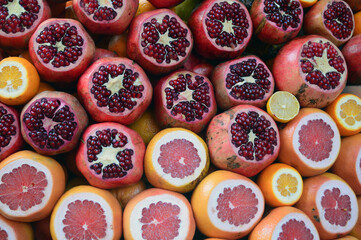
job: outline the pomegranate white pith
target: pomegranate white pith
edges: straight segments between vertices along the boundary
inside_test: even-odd
[[[272,192],[276,193],[275,194],[277,199],[278,199],[282,202],[287,203],[293,202],[292,203],[298,202],[297,201],[302,194],[303,188],[303,181],[301,175],[297,174],[295,174],[296,172],[295,171],[288,168],[283,168],[285,169],[281,169],[275,173],[273,179],[272,184],[272,188],[276,190]],[[278,181],[281,176],[282,175],[290,175],[288,176],[293,178],[292,179],[297,181],[297,185],[295,193],[289,189],[289,186],[285,186],[288,194],[285,197],[279,190],[279,185]]]

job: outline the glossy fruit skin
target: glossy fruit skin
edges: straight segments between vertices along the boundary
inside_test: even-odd
[[[81,76],[78,82],[77,86],[77,90],[80,99],[92,119],[98,122],[117,122],[126,125],[130,124],[137,120],[141,116],[151,103],[153,90],[152,86],[146,74],[140,66],[133,61],[127,58],[116,57],[114,58],[102,58],[93,63]],[[103,107],[99,107],[96,100],[91,92],[93,74],[99,70],[99,67],[107,65],[108,64],[116,64],[114,65],[124,64],[126,68],[139,73],[141,79],[142,77],[142,85],[144,86],[144,90],[142,93],[142,98],[137,99],[137,105],[131,110],[127,109],[123,112],[117,113],[110,112],[108,106]]]
[[[324,42],[328,42],[328,40],[322,37],[315,35],[308,35],[302,37],[296,38],[287,43],[279,52],[274,61],[272,72],[275,80],[276,88],[282,91],[287,91],[296,96],[300,103],[300,107],[309,107],[322,108],[330,104],[341,93],[345,86],[348,74],[347,69],[341,78],[339,85],[335,89],[325,90],[320,89],[317,85],[311,84],[303,79],[299,62],[301,52],[303,45],[310,41],[316,41],[321,40]],[[342,54],[340,54],[341,58]]]
[[[29,52],[31,59],[42,78],[43,79],[49,82],[64,83],[68,83],[76,81],[80,75],[84,72],[90,63],[94,55],[95,51],[95,45],[93,40],[86,31],[80,22],[71,19],[51,18],[39,25],[37,29],[32,36],[29,42]],[[81,35],[84,41],[83,50],[83,54],[80,61],[79,60],[74,64],[70,65],[66,70],[63,68],[55,68],[48,64],[44,64],[37,54],[37,47],[36,38],[45,27],[56,23],[61,24],[68,23],[72,26],[76,26],[78,30],[78,34]]]
[[[149,0],[149,1],[154,7],[159,8],[170,8],[179,4],[185,0],[165,0],[167,1],[163,0]]]
[[[343,54],[347,64],[348,73],[349,73],[347,81],[347,84],[360,85],[361,83],[361,65],[359,64],[361,60],[361,35],[356,35],[349,40],[342,49],[342,54]]]
[[[116,11],[117,15],[114,19],[110,20],[106,20],[100,21],[94,20],[92,16],[89,16],[81,6],[80,7],[81,0],[74,0],[72,5],[75,13],[80,22],[88,29],[93,33],[98,34],[109,34],[113,35],[122,34],[126,30],[134,16],[137,11],[139,3],[139,0],[127,0],[122,2],[123,6],[121,7],[120,11]]]
[[[11,239],[16,240],[34,240],[34,233],[31,224],[27,223],[9,220],[0,214],[0,220],[1,230],[6,232],[4,233],[8,233],[6,230],[9,228],[11,229],[9,230],[14,232],[14,237],[16,237]],[[7,235],[8,236],[3,239],[5,240],[9,239],[7,237],[11,237],[7,234]]]
[[[301,12],[299,15],[300,19],[300,23],[299,23],[297,28],[292,28],[290,27],[284,30],[276,25],[276,23],[267,20],[264,10],[265,5],[264,4],[265,0],[254,0],[250,12],[254,29],[254,33],[253,34],[257,36],[260,40],[268,44],[274,45],[283,43],[288,41],[292,39],[297,36],[301,29],[303,21],[303,9],[300,5]]]
[[[110,122],[104,122],[91,125],[85,130],[80,142],[80,143],[76,157],[76,164],[78,169],[92,186],[99,188],[106,189],[110,189],[122,186],[133,184],[139,181],[143,174],[143,162],[145,151],[145,145],[142,139],[138,133],[131,129],[125,126],[118,123]],[[101,175],[97,175],[90,167],[90,163],[87,156],[87,139],[91,136],[95,136],[96,131],[105,129],[116,129],[127,137],[131,147],[134,152],[134,156],[132,159],[133,168],[127,171],[127,173],[124,177],[120,178],[113,178],[103,179]]]
[[[209,10],[216,2],[221,2],[218,0],[204,0],[200,6],[193,11],[189,19],[188,24],[193,34],[194,38],[194,43],[196,51],[202,56],[208,59],[214,59],[223,60],[235,58],[241,55],[244,51],[250,41],[253,28],[252,22],[248,11],[242,2],[237,0],[233,1],[240,4],[243,9],[245,10],[249,25],[248,32],[249,32],[248,36],[244,39],[243,43],[235,49],[233,48],[228,48],[216,47],[213,43],[209,38],[207,30],[204,24],[205,19],[206,15]]]
[[[159,9],[146,12],[145,12],[135,17],[132,21],[129,27],[128,37],[127,42],[127,56],[137,62],[145,71],[155,75],[161,75],[169,73],[174,70],[182,66],[189,56],[193,47],[193,39],[191,31],[188,29],[187,39],[190,43],[190,45],[186,51],[186,57],[179,56],[180,60],[175,63],[167,65],[166,63],[157,64],[154,59],[149,60],[149,57],[143,54],[143,48],[140,43],[141,39],[141,34],[143,31],[143,22],[148,21],[153,17],[169,15],[176,18],[178,22],[184,24],[183,26],[187,29],[187,25],[172,11],[168,9]]]
[[[118,55],[114,52],[106,49],[100,48],[96,48],[95,51],[95,53],[93,58],[91,64],[100,59],[110,57],[117,57]]]

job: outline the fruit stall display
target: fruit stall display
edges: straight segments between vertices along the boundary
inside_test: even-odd
[[[0,240],[97,239],[173,240],[234,239],[267,240],[361,239],[361,0],[72,0],[0,0]]]

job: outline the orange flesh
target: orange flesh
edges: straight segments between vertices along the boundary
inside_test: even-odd
[[[344,103],[340,106],[341,110],[340,112],[340,116],[348,125],[352,126],[356,124],[356,121],[359,122],[361,121],[361,105],[358,105],[356,101],[352,99],[349,99],[348,101]]]
[[[298,182],[296,178],[290,174],[283,174],[278,178],[277,183],[277,189],[282,196],[286,197],[296,193],[297,191]]]
[[[17,90],[22,84],[22,78],[21,80],[22,74],[16,66],[5,66],[0,73],[0,88],[4,88],[6,87],[11,88]]]

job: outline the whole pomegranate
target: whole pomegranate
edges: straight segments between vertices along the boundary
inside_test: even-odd
[[[349,74],[347,82],[349,84],[353,84],[357,85],[361,84],[361,35],[356,35],[349,40],[342,49],[342,54],[343,54],[346,61],[347,65],[348,72]]]
[[[320,36],[312,35],[308,35],[292,40],[281,49],[274,60],[273,67],[273,75],[275,80],[276,88],[282,91],[287,91],[293,94],[298,98],[301,107],[310,107],[323,108],[329,104],[341,93],[345,86],[348,73],[345,60],[340,50],[330,41]]]
[[[164,128],[169,127],[179,127],[188,129],[196,133],[201,132],[216,113],[217,108],[212,84],[207,77],[185,70],[178,70],[162,78],[157,84],[154,90],[155,104],[155,109],[156,117],[160,126]]]
[[[90,63],[95,53],[95,47],[94,42],[83,27],[78,21],[70,19],[62,19],[52,18],[45,21],[41,24],[39,26],[32,36],[29,43],[29,53],[32,61],[43,79],[50,82],[57,82],[68,83],[76,80],[83,73]]]
[[[209,124],[207,131],[207,143],[212,163],[217,167],[221,169],[228,170],[241,174],[248,177],[251,177],[257,174],[270,164],[277,158],[280,148],[280,141],[279,132],[276,124],[272,118],[264,111],[257,107],[250,105],[238,105],[214,117]]]
[[[129,28],[129,32],[127,42],[127,53],[128,57],[136,61],[142,68],[148,72],[156,75],[168,73],[182,66],[187,59],[192,50],[193,44],[193,40],[191,32],[185,23],[172,11],[168,9],[158,9],[152,11],[146,12],[135,17],[132,22]]]
[[[149,1],[154,7],[159,8],[170,8],[179,4],[183,2],[185,0],[149,0]]]
[[[239,56],[245,49],[251,38],[253,28],[251,19],[247,9],[240,0],[232,0],[228,1],[222,0],[205,0],[191,15],[189,19],[188,24],[193,34],[195,47],[196,51],[205,58],[214,59],[230,59]]]
[[[29,40],[32,35],[37,28],[40,23],[47,19],[51,16],[51,11],[46,1],[44,0],[4,0],[0,2],[0,46],[17,50],[21,49],[25,49],[28,45]]]
[[[88,123],[88,118],[86,112],[75,97],[65,92],[51,91],[44,91],[37,95],[25,105],[21,113],[20,120],[21,118],[21,133],[26,142],[39,153],[45,155],[54,155],[70,151],[76,147],[80,138],[82,132]]]
[[[139,134],[133,130],[119,123],[105,122],[91,125],[84,131],[76,157],[76,164],[79,170],[84,176],[90,184],[96,187],[107,189],[133,184],[137,182],[141,179],[143,172],[143,161],[145,150],[145,145]]]
[[[80,22],[88,29],[92,32],[98,34],[110,34],[114,35],[123,33],[126,30],[138,9],[139,0],[113,0],[109,1],[87,0],[74,0],[72,3],[73,8],[76,15]]]
[[[255,55],[248,56],[224,62],[216,66],[212,74],[211,80],[214,86],[217,103],[219,107],[225,110],[240,104],[248,104],[260,107],[264,107],[267,101],[274,91],[274,80],[271,72],[263,61]]]
[[[354,29],[354,20],[352,11],[348,4],[342,0],[320,0],[308,11],[304,18],[304,32],[308,34],[314,34],[322,36],[328,39],[332,42],[337,46],[339,46],[345,43],[352,37]]]
[[[251,6],[250,13],[255,31],[254,34],[262,41],[269,44],[280,44],[290,40],[295,37],[300,31],[302,26],[303,20],[303,9],[299,1],[300,0],[255,0]]]
[[[95,51],[94,55],[92,59],[91,63],[93,63],[97,60],[102,59],[100,58],[113,57],[117,57],[118,55],[114,52],[106,49],[100,48],[96,48]]]
[[[80,78],[78,84],[78,93],[80,98],[86,109],[93,119],[98,122],[111,121],[129,125],[140,117],[150,104],[152,97],[153,90],[150,82],[147,76],[140,66],[129,59],[125,58],[116,57],[114,58],[103,58],[98,60],[89,67]]]
[[[214,69],[214,67],[209,61],[195,53],[191,53],[189,57],[185,63],[184,64],[183,68],[186,70],[194,72],[205,76],[209,78],[210,78],[212,73]]]

